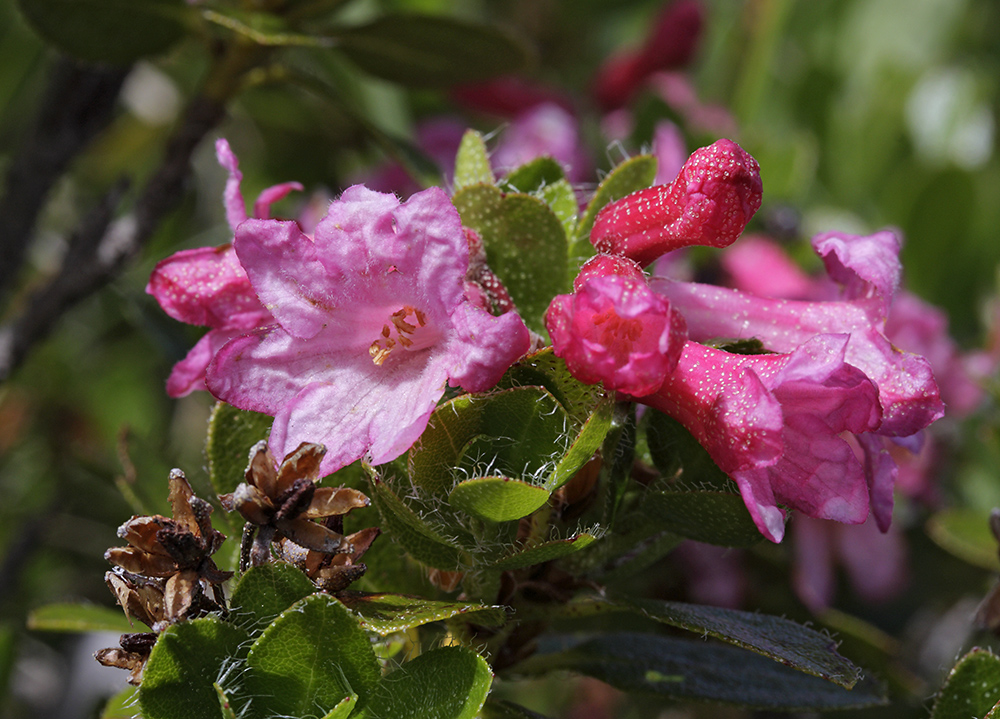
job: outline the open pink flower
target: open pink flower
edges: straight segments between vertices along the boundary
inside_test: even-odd
[[[734,242],[761,204],[762,186],[757,161],[734,142],[722,138],[709,146],[695,151],[682,166],[677,176],[671,183],[638,191],[604,207],[595,220],[590,239],[599,252],[623,255],[645,266],[669,251],[693,245],[724,247]]]
[[[468,300],[464,290],[470,250],[456,209],[442,190],[434,188],[420,192],[401,205],[395,197],[354,185],[333,202],[311,239],[293,222],[250,219],[238,226],[234,246],[254,290],[277,321],[227,342],[208,368],[207,383],[214,395],[234,405],[276,416],[269,441],[272,453],[282,457],[304,440],[328,446],[321,469],[326,474],[364,456],[377,465],[401,455],[421,434],[448,381],[469,391],[487,390],[529,346],[529,331],[513,311],[496,318]]]
[[[679,314],[670,310],[669,301],[649,290],[640,267],[626,258],[599,254],[585,265],[574,282],[574,293],[555,297],[546,314],[546,325],[552,339],[555,353],[564,359],[571,373],[581,381],[593,384],[603,382],[606,387],[637,395],[649,394],[659,388],[668,374],[675,368],[686,338],[683,319]]]
[[[214,354],[227,342],[245,331],[273,321],[271,314],[261,305],[230,243],[217,247],[207,247],[181,251],[159,262],[152,273],[146,291],[156,299],[167,314],[183,322],[211,327],[209,331],[173,369],[167,381],[167,394],[172,397],[184,396],[195,390],[205,389],[205,371]],[[232,231],[248,217],[240,186],[242,175],[238,169],[238,162],[225,139],[219,139],[215,145],[218,162],[230,173],[224,194],[227,219]],[[272,203],[281,199],[291,191],[303,189],[300,184],[292,182],[276,185],[264,190],[254,204],[254,217],[267,219]]]
[[[877,388],[862,371],[846,363],[847,335],[817,335],[789,353],[777,355],[737,355],[688,341],[676,368],[655,393],[635,399],[668,414],[683,424],[707,450],[717,465],[735,481],[758,528],[770,541],[781,541],[784,531],[784,512],[776,505],[785,504],[810,516],[854,524],[863,522],[869,514],[869,496],[864,467],[841,434],[846,432],[861,433],[877,428],[881,419]]]

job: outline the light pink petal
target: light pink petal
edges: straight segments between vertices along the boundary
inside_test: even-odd
[[[907,565],[907,549],[904,537],[900,529],[880,530],[872,520],[861,525],[836,527],[836,548],[853,587],[861,598],[870,602],[885,602],[899,596],[906,588],[908,576]]]
[[[216,141],[216,154],[218,162],[229,173],[224,192],[224,204],[228,223],[232,231],[236,230],[240,223],[247,219],[246,206],[241,190],[242,173],[238,169],[238,160],[225,139],[221,138]]]
[[[864,459],[864,470],[869,489],[872,513],[879,529],[883,532],[887,532],[891,523],[894,501],[894,489],[898,474],[898,468],[888,449],[889,438],[868,434],[858,434],[857,439],[863,451]]]
[[[731,473],[731,475],[738,487],[750,515],[761,534],[770,541],[780,543],[784,537],[785,525],[785,511],[777,507],[777,502],[771,489],[769,474],[766,468],[749,468]]]
[[[901,244],[900,238],[893,232],[886,230],[866,236],[861,236],[833,233],[820,234],[813,238],[812,245],[817,254],[823,259],[827,272],[832,279],[843,286],[844,299],[870,302],[874,304],[876,316],[885,321],[893,297],[899,285],[902,267],[898,257]]]
[[[306,339],[315,336],[329,321],[329,317],[336,308],[339,288],[329,281],[325,268],[317,258],[316,249],[311,239],[303,233],[295,221],[285,221],[250,219],[239,225],[234,243],[239,258],[264,306],[268,308],[281,325],[292,335]]]
[[[484,391],[495,385],[506,370],[530,349],[531,342],[530,335],[522,319],[513,311],[496,317],[468,302],[460,305],[452,315],[455,337],[446,350],[451,361],[447,374],[452,383],[470,392]]]
[[[724,247],[735,241],[761,204],[762,186],[757,161],[736,143],[723,139],[692,154],[671,184],[641,190],[606,206],[598,213],[590,238],[597,251],[626,256],[645,266],[669,251],[693,245]]]
[[[835,588],[833,545],[836,526],[828,521],[801,516],[794,519],[792,526],[794,540],[793,547],[793,584],[796,594],[810,610],[817,613],[829,607],[833,599]]]
[[[382,464],[398,457],[418,439],[446,386],[446,366],[439,358],[433,358],[416,372],[411,364],[402,363],[391,366],[389,362],[379,367],[370,362],[341,367],[329,382],[311,382],[277,413],[270,437],[272,453],[279,454],[290,451],[304,441],[321,443],[329,447],[320,468],[321,474],[328,474],[364,456],[373,464]]]
[[[270,216],[270,206],[282,199],[292,191],[303,191],[303,186],[297,182],[287,182],[269,187],[262,191],[255,203],[254,208],[254,217],[260,219],[268,219]]]
[[[581,182],[586,173],[586,156],[579,141],[576,118],[556,103],[544,103],[519,114],[504,132],[496,149],[491,156],[491,164],[498,173],[505,173],[536,158],[547,156],[556,160],[565,170],[569,182]],[[526,191],[534,188],[521,188]]]
[[[168,396],[175,398],[183,397],[196,390],[205,390],[205,371],[213,356],[216,349],[213,345],[212,330],[201,338],[182,360],[175,364],[167,380],[166,389]]]
[[[688,156],[686,144],[683,135],[677,125],[665,120],[657,123],[654,131],[653,142],[653,153],[657,159],[657,171],[653,185],[666,185],[676,179]]]
[[[181,251],[159,262],[152,273],[145,291],[156,299],[167,314],[183,322],[221,329],[243,328],[248,329],[268,320],[270,316],[261,305],[231,245],[225,245],[218,247],[207,247]]]
[[[730,279],[730,284],[736,289],[762,297],[793,299],[808,299],[815,293],[815,283],[786,253],[777,243],[765,236],[745,236],[725,250],[720,256],[720,263]]]

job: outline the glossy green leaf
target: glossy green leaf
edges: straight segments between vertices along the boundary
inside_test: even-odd
[[[967,509],[953,508],[937,512],[927,522],[927,533],[941,547],[955,556],[971,564],[993,572],[1000,572],[1000,558],[998,558],[998,544],[989,527],[989,514]]]
[[[214,685],[220,678],[230,658],[236,656],[240,648],[247,640],[247,634],[237,627],[213,617],[206,617],[172,625],[160,634],[145,667],[142,685],[139,691],[139,703],[144,719],[220,719],[222,712]]]
[[[42,606],[32,611],[27,618],[27,627],[32,630],[41,631],[70,632],[82,632],[103,631],[125,633],[146,630],[142,629],[137,630],[127,619],[121,609],[81,603],[60,603]]]
[[[377,480],[373,482],[373,491],[370,496],[382,519],[381,528],[387,532],[414,558],[426,565],[440,569],[452,571],[460,569],[469,564],[468,557],[458,544],[442,535],[439,531],[401,501],[385,482]]]
[[[639,155],[629,159],[615,167],[602,181],[581,218],[570,251],[571,259],[580,264],[595,253],[590,241],[590,236],[597,214],[603,207],[632,193],[651,186],[656,175],[657,161],[653,155]]]
[[[380,719],[390,717],[394,719],[473,719],[482,707],[492,683],[492,674],[485,660],[472,650],[457,646],[452,646],[429,651],[387,675],[379,685],[373,698],[358,715],[358,719]]]
[[[634,609],[657,621],[703,635],[709,635],[733,645],[759,653],[796,670],[810,674],[851,689],[861,677],[860,669],[836,652],[836,643],[828,636],[784,618],[752,612],[700,605],[648,599],[616,600],[617,604]]]
[[[471,186],[480,184],[493,185],[495,181],[485,143],[481,134],[471,129],[465,132],[460,143],[455,162],[454,186],[456,191]]]
[[[258,634],[280,614],[293,604],[317,591],[312,582],[298,569],[292,565],[281,563],[274,563],[250,568],[240,579],[232,595],[230,605],[230,620],[239,625],[253,635]]]
[[[525,482],[500,476],[479,477],[459,483],[449,496],[449,505],[485,520],[496,522],[516,520],[529,515],[547,502],[550,495],[548,490]]]
[[[363,70],[378,77],[412,87],[440,87],[463,82],[470,82],[516,71],[526,64],[528,57],[524,47],[510,36],[494,28],[447,17],[398,13],[384,16],[367,25],[339,30],[332,34],[337,49]]]
[[[949,674],[935,702],[930,719],[964,719],[985,717],[1000,700],[1000,658],[987,649],[974,648],[957,662]]]
[[[185,31],[185,15],[193,12],[183,0],[17,0],[20,10],[31,25],[43,38],[69,54],[84,60],[119,65],[127,65],[141,58],[159,54],[181,39]]]
[[[548,156],[542,156],[511,170],[502,179],[499,184],[500,188],[505,192],[536,194],[540,189],[566,179],[562,168],[557,161]]]
[[[857,708],[885,704],[885,698],[877,687],[862,682],[851,691],[816,677],[801,673],[759,655],[733,647],[647,634],[623,632],[586,637],[552,637],[541,640],[538,653],[513,668],[517,674],[538,675],[560,670],[566,670],[595,677],[623,691],[660,695],[677,699],[701,700],[776,710],[823,710]]]
[[[464,225],[473,229],[482,237],[490,267],[505,285],[525,323],[533,330],[544,335],[544,314],[554,296],[568,289],[567,268],[567,239],[559,218],[544,201],[531,195],[519,193],[504,193],[497,187],[481,184],[467,187],[455,193],[452,200],[460,213]]]
[[[762,540],[762,535],[752,520],[740,495],[716,491],[693,491],[659,492],[651,490],[644,493],[641,505],[642,512],[662,529],[690,539],[720,546],[744,547],[753,545]]]
[[[594,542],[595,538],[592,534],[580,533],[570,538],[548,541],[507,556],[490,566],[494,569],[505,570],[518,569],[562,558],[586,548]]]
[[[262,414],[241,410],[222,402],[218,402],[213,410],[209,423],[206,448],[210,479],[217,493],[222,494],[232,492],[244,478],[250,450],[259,441],[267,438],[273,418]]]
[[[340,602],[327,594],[314,594],[302,600],[281,614],[253,644],[247,657],[247,665],[251,671],[246,680],[252,684],[258,707],[274,715],[305,716],[329,713],[346,698],[356,695],[362,703],[367,701],[379,680],[380,672],[371,644],[355,616]]]
[[[396,594],[370,594],[366,595],[346,595],[342,601],[360,618],[361,627],[383,636],[405,629],[461,615],[472,623],[487,626],[500,626],[506,621],[506,613],[502,607],[472,603],[436,601]]]

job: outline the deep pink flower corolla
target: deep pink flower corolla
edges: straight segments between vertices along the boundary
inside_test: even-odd
[[[355,186],[346,190],[316,227],[314,239],[304,234],[295,222],[250,219],[239,225],[233,245],[256,293],[277,322],[233,339],[217,353],[207,372],[207,384],[215,396],[239,407],[276,416],[269,442],[275,456],[283,456],[303,441],[322,443],[329,448],[320,470],[326,474],[362,457],[377,465],[398,457],[418,439],[448,382],[471,392],[488,389],[529,348],[529,332],[516,312],[495,317],[467,298],[464,290],[470,250],[456,209],[440,188],[425,189],[400,205],[396,197]]]
[[[668,374],[675,368],[686,338],[683,317],[670,310],[669,301],[650,291],[640,267],[626,258],[598,254],[584,266],[575,281],[573,294],[556,296],[546,314],[546,326],[552,338],[555,353],[564,359],[571,373],[579,380],[593,384],[603,382],[605,387],[637,395],[649,394],[659,388]]]
[[[269,312],[261,305],[231,245],[227,244],[217,247],[206,247],[180,251],[158,263],[151,275],[146,291],[156,299],[167,314],[184,323],[207,326],[211,329],[174,368],[167,381],[167,394],[172,397],[181,397],[195,390],[205,389],[205,371],[214,354],[228,341],[248,330],[274,321]],[[242,178],[236,158],[225,139],[216,142],[217,160],[229,174],[224,194],[224,201],[228,223],[233,231],[248,217],[240,186]],[[302,190],[301,184],[292,182],[273,186],[264,190],[254,204],[254,217],[268,218],[271,203],[278,201],[293,190]]]
[[[777,505],[782,503],[809,516],[854,524],[864,522],[869,512],[869,495],[864,468],[849,444],[840,435],[845,432],[862,433],[878,428],[881,418],[877,388],[863,372],[845,361],[848,336],[832,334],[815,336],[790,353],[778,355],[737,355],[688,341],[674,370],[655,393],[635,399],[670,415],[682,423],[707,450],[717,465],[735,481],[753,520],[766,538],[779,543],[784,534],[784,512]]]
[[[722,139],[693,153],[670,184],[651,187],[631,194],[603,208],[596,218],[591,234],[591,242],[599,252],[623,255],[645,266],[669,251],[692,245],[724,247],[734,242],[761,204],[762,188],[758,162],[733,141]]]

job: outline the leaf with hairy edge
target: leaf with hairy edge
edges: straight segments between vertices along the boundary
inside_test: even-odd
[[[703,635],[707,634],[730,644],[759,653],[796,670],[819,677],[849,689],[855,686],[861,676],[860,668],[836,652],[836,642],[828,636],[784,618],[738,610],[675,602],[645,599],[629,600],[612,600],[618,606],[639,612],[656,621]]]
[[[695,540],[719,546],[738,547],[752,546],[762,540],[762,536],[750,517],[743,500],[739,495],[722,492],[696,490],[692,491],[660,492],[649,490],[643,496],[641,503],[641,512],[661,529]]]
[[[492,569],[503,570],[509,570],[522,568],[562,558],[581,550],[591,545],[595,539],[593,535],[586,533],[580,533],[570,538],[547,541],[505,557],[491,566]]]
[[[493,627],[501,626],[507,620],[504,607],[470,603],[437,601],[395,594],[371,594],[367,595],[345,595],[342,601],[358,616],[362,627],[383,636],[405,629],[451,618],[460,615],[471,623]]]
[[[317,591],[312,582],[297,568],[289,564],[275,563],[251,568],[241,577],[232,595],[229,618],[253,635],[259,634],[265,628],[281,613],[300,600]]]
[[[638,155],[618,165],[604,178],[587,207],[580,221],[570,248],[570,256],[576,263],[581,264],[596,252],[590,242],[590,236],[597,214],[603,207],[636,191],[650,187],[656,175],[657,161],[653,155]]]
[[[505,192],[532,194],[537,194],[540,189],[566,179],[562,168],[556,160],[548,156],[541,156],[511,170],[502,179],[499,184],[500,188]]]
[[[504,193],[496,186],[479,184],[466,187],[456,192],[452,199],[461,216],[464,225],[476,231],[482,238],[490,267],[504,284],[526,324],[541,335],[545,336],[544,315],[552,299],[570,286],[567,276],[567,239],[560,219],[544,201],[532,195],[520,193]]]
[[[454,185],[456,191],[478,184],[493,185],[495,180],[491,167],[488,152],[482,136],[479,132],[469,129],[463,134],[456,156],[455,162]]]
[[[987,649],[974,648],[957,662],[949,674],[940,693],[935,702],[930,719],[968,719],[972,717],[983,717],[992,712],[1000,700],[1000,658]]]
[[[355,616],[334,597],[320,593],[305,598],[278,616],[253,644],[247,657],[248,674],[247,678],[260,709],[273,715],[292,716],[308,716],[331,711],[346,698],[357,697],[363,704],[371,697],[380,677],[378,663],[368,638]]]
[[[19,8],[32,27],[46,40],[69,54],[88,61],[118,65],[128,65],[141,58],[161,54],[184,36],[186,22],[194,11],[182,0],[18,0]]]
[[[459,483],[450,494],[448,501],[451,506],[488,521],[499,522],[515,520],[527,516],[545,504],[549,500],[550,492],[544,488],[533,485],[523,481],[502,476],[476,477]]]
[[[122,633],[127,633],[137,631],[125,616],[121,609],[81,603],[59,603],[42,606],[32,611],[27,618],[27,628],[36,631],[71,632],[85,632],[104,631]]]
[[[543,187],[535,192],[550,208],[559,220],[562,225],[567,238],[575,236],[579,208],[573,187],[567,180],[563,179]]]
[[[399,13],[384,16],[367,25],[340,29],[327,34],[336,41],[336,48],[363,70],[380,78],[412,87],[441,87],[464,82],[472,82],[516,71],[527,63],[528,57],[523,45],[507,34],[494,28],[446,17]]]
[[[268,437],[273,418],[259,413],[241,410],[223,402],[218,402],[213,409],[209,423],[206,448],[210,479],[217,494],[225,494],[234,491],[238,484],[243,481],[250,450],[256,443]]]
[[[244,631],[214,617],[206,617],[172,625],[160,634],[147,662],[139,692],[139,703],[144,719],[220,719],[222,712],[214,685],[221,677],[227,662],[236,655],[248,638]]]
[[[468,555],[456,544],[443,536],[400,500],[384,481],[374,478],[372,483],[373,491],[370,496],[382,519],[381,527],[391,535],[414,558],[424,564],[439,569],[451,571],[458,570],[470,564]]]
[[[234,709],[231,702],[224,689],[217,682],[212,684],[216,692],[218,699],[222,716],[223,719],[237,719]]]
[[[114,695],[107,701],[101,712],[100,719],[135,719],[136,713],[136,703],[138,700],[138,687],[131,686]]]
[[[330,711],[323,719],[347,719],[352,713],[357,703],[357,697],[352,695],[345,698]]]
[[[851,691],[817,677],[801,673],[754,653],[732,647],[641,633],[622,632],[602,635],[541,638],[537,653],[514,667],[513,672],[520,675],[539,675],[560,670],[567,670],[597,678],[623,691],[660,695],[678,699],[710,701],[764,709],[787,710],[829,710],[867,707],[887,703],[879,687],[864,681]]]
[[[485,660],[473,651],[457,645],[433,650],[425,653],[384,677],[371,700],[358,715],[359,719],[473,719],[482,707],[492,683],[492,674]]]

